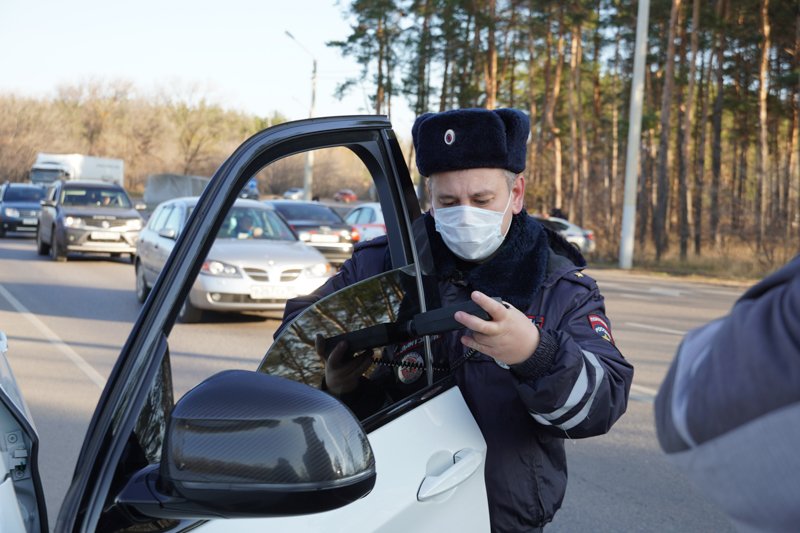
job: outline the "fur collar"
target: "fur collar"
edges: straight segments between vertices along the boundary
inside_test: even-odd
[[[534,297],[539,292],[546,277],[551,238],[541,224],[523,212],[513,216],[510,228],[505,240],[496,253],[485,261],[478,263],[465,261],[452,254],[435,228],[435,222],[429,212],[424,215],[426,229],[431,243],[432,254],[439,281],[447,281],[463,286],[468,290],[479,290],[490,296],[499,296],[522,311],[529,307]]]

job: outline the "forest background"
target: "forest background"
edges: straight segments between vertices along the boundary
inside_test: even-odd
[[[725,276],[761,276],[800,252],[800,124],[800,4],[795,0],[651,0],[637,203],[635,260],[636,266]],[[340,81],[339,92],[369,86],[374,113],[392,115],[392,105],[402,98],[416,114],[459,107],[516,107],[531,114],[531,130],[527,170],[527,211],[545,213],[558,206],[574,223],[595,230],[599,247],[593,262],[613,262],[618,254],[637,2],[622,0],[565,1],[541,0],[357,0],[339,3],[352,31],[344,40],[328,43],[361,64],[361,76]],[[235,147],[255,132],[286,120],[279,112],[259,117],[228,108],[195,83],[146,93],[126,80],[92,80],[60,87],[52,98],[34,98],[0,92],[0,178],[24,182],[37,152],[78,153],[124,159],[127,188],[140,194],[147,176],[159,172],[210,176]],[[315,160],[315,191],[326,197],[340,187],[352,187],[364,197],[368,183],[350,171],[350,165],[331,156]],[[262,194],[281,194],[283,188],[302,184],[302,159],[294,159],[282,167],[283,179],[262,182]],[[415,180],[414,153],[406,138],[403,146]]]

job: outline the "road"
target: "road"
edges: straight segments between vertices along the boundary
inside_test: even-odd
[[[567,442],[570,480],[563,508],[546,531],[729,531],[727,520],[690,487],[684,478],[670,467],[657,445],[653,423],[653,398],[685,331],[726,313],[745,287],[683,281],[611,270],[590,270],[604,293],[616,343],[636,369],[628,411],[607,436]],[[0,240],[0,328],[9,335],[9,358],[42,438],[40,462],[51,524],[71,478],[80,445],[102,387],[140,309],[135,297],[133,267],[124,260],[76,257],[63,264],[36,255],[33,240],[21,237]],[[207,376],[225,368],[253,368],[263,355],[279,322],[274,317],[215,315],[209,323],[177,326],[169,338],[177,396]]]

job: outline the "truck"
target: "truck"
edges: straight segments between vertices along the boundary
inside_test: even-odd
[[[81,180],[102,181],[124,186],[124,163],[122,159],[103,158],[79,154],[60,154],[38,153],[35,161],[29,173],[29,179],[30,183],[47,185],[57,180]]]
[[[146,205],[148,210],[152,210],[159,204],[167,200],[185,196],[200,196],[210,180],[208,177],[187,175],[171,174],[156,174],[147,177],[143,200]]]

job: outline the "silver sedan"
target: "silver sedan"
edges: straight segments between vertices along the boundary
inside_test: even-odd
[[[183,322],[200,322],[204,310],[243,312],[252,311],[282,310],[288,299],[311,292],[325,282],[333,273],[331,266],[320,252],[300,241],[280,216],[269,206],[253,200],[239,199],[231,208],[204,263],[179,316]],[[139,239],[135,265],[137,298],[143,302],[155,282],[197,202],[198,198],[180,198],[162,203],[155,209]]]

